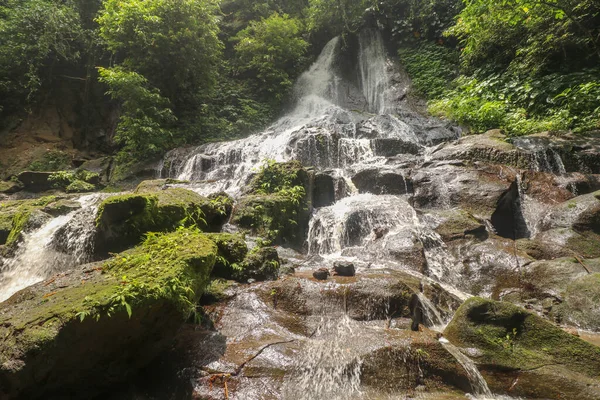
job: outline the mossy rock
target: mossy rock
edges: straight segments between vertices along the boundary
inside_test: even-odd
[[[154,180],[146,180],[141,182],[136,188],[135,193],[150,193],[155,192],[159,190],[163,190],[170,187],[170,185],[185,184],[189,183],[189,181],[184,181],[173,179],[158,179]]]
[[[488,378],[488,382],[494,392],[508,392],[510,387],[512,395],[536,398],[595,398],[590,396],[579,397],[578,392],[565,393],[556,388],[574,387],[581,392],[591,389],[587,386],[590,379],[597,380],[600,370],[600,348],[582,340],[566,332],[540,317],[510,303],[494,301],[475,297],[468,300],[458,309],[453,319],[444,332],[445,336],[455,345],[465,348],[477,348],[480,353],[475,361]],[[549,372],[534,385],[527,385],[518,382],[512,386],[505,386],[507,376],[525,375],[534,370],[539,374],[542,369],[549,366],[559,366],[570,373],[571,378],[565,378],[559,373]],[[600,381],[596,381],[597,385],[594,389],[595,396],[600,397]],[[564,385],[548,384],[562,379],[567,380]],[[571,380],[573,375],[581,377],[580,383]]]
[[[472,237],[482,240],[487,239],[488,235],[485,225],[468,212],[461,210],[439,211],[437,216],[441,218],[442,222],[434,229],[442,238],[445,242]]]
[[[299,223],[299,207],[291,198],[277,194],[270,195],[252,195],[243,197],[240,199],[233,212],[232,223],[242,228],[247,229],[256,234],[266,238],[277,244],[281,244],[298,243],[303,237]]]
[[[273,247],[258,247],[250,251],[237,269],[234,271],[233,278],[238,281],[245,282],[251,279],[262,281],[263,280],[276,279],[279,274],[280,262],[277,250]]]
[[[28,230],[34,229],[38,227],[51,216],[43,212],[44,208],[53,203],[58,199],[54,196],[47,196],[38,199],[28,200],[13,200],[0,202],[0,245],[5,245],[9,248],[14,248],[22,239],[22,233]]]
[[[274,244],[285,244],[297,248],[302,246],[308,227],[310,203],[308,193],[310,193],[310,173],[297,161],[282,163],[268,163],[264,165],[246,189],[246,195],[241,197],[233,211],[231,222],[269,240]]]
[[[23,189],[23,186],[21,182],[17,181],[0,181],[0,193],[8,194],[12,194],[17,192]]]
[[[218,256],[213,271],[213,275],[220,278],[231,279],[236,274],[236,270],[242,268],[242,264],[248,252],[248,249],[243,237],[239,234],[217,233],[210,233],[206,236],[217,245],[218,251]]]
[[[227,220],[226,207],[218,201],[209,199],[189,190],[177,188],[168,189],[150,193],[121,195],[109,197],[100,205],[96,222],[97,226],[96,249],[97,253],[115,252],[139,243],[147,232],[164,232],[171,231],[180,226],[197,226],[203,230],[212,232],[218,231]]]
[[[217,253],[216,245],[201,233],[192,229],[183,229],[170,234],[152,235],[139,247],[101,264],[84,266],[18,292],[0,306],[0,395],[1,399],[72,398],[93,397],[99,390],[108,388],[116,382],[127,380],[169,345],[174,334],[189,316],[207,284]]]
[[[213,278],[210,282],[204,292],[200,301],[202,305],[208,305],[225,301],[231,299],[235,294],[235,288],[239,286],[237,282],[220,278]]]

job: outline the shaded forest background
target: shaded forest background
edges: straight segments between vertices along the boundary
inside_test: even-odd
[[[539,1],[511,0],[264,0],[0,0],[0,128],[8,133],[49,102],[72,102],[78,133],[73,146],[117,154],[117,158],[126,163],[157,157],[179,145],[237,138],[265,126],[284,110],[295,78],[310,65],[328,39],[341,34],[347,46],[362,27],[371,26],[382,30],[390,48],[398,57],[413,80],[415,93],[427,99],[430,113],[454,121],[476,133],[501,127],[512,136],[544,131],[566,131],[583,132],[600,129],[600,3],[596,0],[551,0]],[[63,161],[60,152],[50,154],[38,169],[59,170]]]

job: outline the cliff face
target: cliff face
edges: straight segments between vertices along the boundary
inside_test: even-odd
[[[51,171],[69,169],[77,167],[87,159],[96,158],[111,152],[111,140],[114,134],[118,118],[117,109],[104,95],[100,87],[87,85],[85,79],[72,77],[56,83],[48,90],[44,100],[30,111],[25,110],[21,113],[3,118],[0,133],[0,179],[7,179],[25,170]]]

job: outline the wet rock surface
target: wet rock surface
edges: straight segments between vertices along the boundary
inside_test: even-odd
[[[507,393],[530,398],[577,398],[588,399],[597,398],[600,394],[600,383],[595,379],[600,365],[600,348],[566,332],[538,316],[523,309],[506,302],[496,302],[479,298],[472,298],[461,306],[443,333],[452,343],[462,347],[475,347],[483,352],[474,359],[486,377],[491,388],[501,393]]]

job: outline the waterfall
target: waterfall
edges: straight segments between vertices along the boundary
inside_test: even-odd
[[[16,292],[24,288],[44,280],[56,272],[67,270],[76,265],[89,261],[95,226],[94,222],[99,202],[105,195],[94,194],[78,198],[81,208],[70,213],[53,219],[31,233],[24,233],[24,238],[17,248],[15,256],[6,260],[0,275],[0,302],[6,300]],[[62,247],[66,247],[67,251],[63,251]]]
[[[359,36],[359,64],[361,83],[363,94],[367,101],[369,107],[369,111],[378,114],[384,114],[386,110],[386,91],[389,87],[389,82],[386,65],[387,58],[380,32],[372,29],[362,30]]]
[[[457,347],[453,345],[446,339],[442,337],[439,341],[449,353],[451,353],[464,369],[468,376],[471,386],[476,398],[492,399],[494,397],[485,380],[471,359],[462,353]]]
[[[360,383],[361,361],[350,349],[350,342],[357,340],[355,329],[357,322],[350,319],[346,314],[340,317],[323,316],[314,335],[308,342],[296,362],[293,376],[287,383],[284,393],[284,399],[309,400],[325,399],[332,400],[345,400],[360,392]]]

